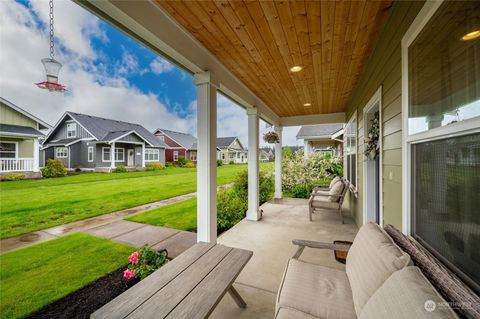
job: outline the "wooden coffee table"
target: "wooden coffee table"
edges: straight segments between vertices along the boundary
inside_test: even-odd
[[[239,307],[246,307],[246,304],[232,285],[233,283],[253,254],[251,251],[229,247],[217,244],[201,243],[195,245],[131,288],[92,314],[91,318],[151,318],[206,318],[210,315],[227,291],[229,292]]]

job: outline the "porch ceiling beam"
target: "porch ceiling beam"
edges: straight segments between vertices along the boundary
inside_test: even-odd
[[[136,1],[74,0],[76,3],[109,22],[136,39],[143,44],[186,71],[193,74],[209,71],[215,75],[219,85],[218,90],[245,108],[256,108],[260,117],[267,122],[273,125],[279,125],[279,117],[257,96],[249,89],[235,76],[209,51],[174,19],[155,1]]]
[[[339,113],[320,114],[314,115],[307,115],[287,117],[280,117],[280,123],[282,127],[289,126],[312,125],[320,124],[341,123],[345,123],[345,119],[346,117],[344,112]]]

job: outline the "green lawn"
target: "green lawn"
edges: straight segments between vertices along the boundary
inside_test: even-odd
[[[167,168],[159,173],[147,172],[118,173],[106,174],[93,173],[46,180],[4,182],[0,183],[0,238],[6,238],[75,221],[124,209],[196,191],[196,169],[176,168]],[[247,169],[247,165],[226,165],[218,168],[218,185],[232,182],[239,172]]]
[[[21,318],[53,302],[111,272],[128,263],[127,257],[135,248],[84,234],[74,234],[16,251],[0,255],[1,266],[0,271],[0,318]]]
[[[158,226],[162,226],[182,230],[189,230],[194,229],[197,225],[197,198],[192,198],[183,201],[162,207],[139,214],[128,218],[128,220]]]

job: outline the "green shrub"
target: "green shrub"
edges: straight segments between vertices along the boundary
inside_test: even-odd
[[[185,167],[186,165],[186,160],[184,156],[179,156],[178,159],[177,163],[179,167]]]
[[[217,167],[223,166],[223,161],[221,160],[217,160]]]
[[[229,164],[235,164],[233,160],[231,160],[230,159]]]
[[[124,166],[117,166],[114,171],[116,173],[125,173],[127,172],[127,168]]]
[[[309,185],[296,185],[291,189],[292,197],[297,198],[309,198],[314,187],[315,186]]]
[[[157,171],[161,170],[165,168],[162,163],[156,162],[154,163],[150,163],[146,165],[146,170],[149,171]]]
[[[274,191],[274,180],[271,174],[269,174],[263,171],[259,171],[259,201],[260,205],[266,202],[272,198]],[[240,197],[246,201],[248,201],[248,171],[243,171],[237,175],[237,177],[234,183],[233,188]]]
[[[195,165],[193,161],[187,161],[187,162],[185,166],[187,168],[195,168]]]
[[[165,165],[165,167],[172,167],[173,166],[172,162],[166,162]]]
[[[9,181],[22,180],[26,178],[25,174],[21,173],[10,173],[0,176],[0,180],[5,181]]]
[[[217,194],[217,227],[219,232],[225,231],[232,227],[240,221],[246,216],[248,201],[241,197],[239,195],[235,190],[231,189],[220,191]]]
[[[142,280],[148,276],[156,270],[168,262],[167,255],[167,251],[158,252],[151,249],[147,244],[139,250],[132,253],[128,258],[130,262],[127,269],[124,271],[123,275],[126,280],[129,280],[135,278]]]
[[[63,164],[60,160],[48,159],[45,167],[41,169],[42,177],[47,178],[62,177],[67,176],[67,171]]]

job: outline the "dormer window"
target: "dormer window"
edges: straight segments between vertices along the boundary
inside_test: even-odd
[[[76,131],[77,133],[77,127],[76,123],[67,123],[67,138],[73,138],[77,136]]]

